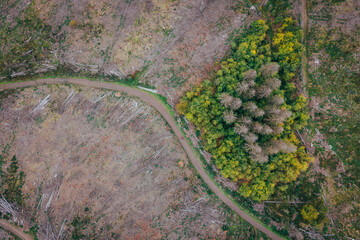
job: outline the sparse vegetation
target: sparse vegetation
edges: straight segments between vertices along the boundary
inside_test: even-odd
[[[183,238],[215,236],[224,237],[228,233],[222,228],[228,218],[235,218],[235,213],[222,207],[220,201],[194,172],[186,157],[171,134],[162,118],[151,108],[137,99],[114,92],[69,85],[51,85],[23,89],[2,99],[2,112],[3,122],[10,122],[0,144],[4,144],[11,140],[9,136],[14,133],[14,141],[8,145],[9,153],[19,153],[19,149],[29,154],[21,157],[21,169],[26,172],[27,182],[23,195],[27,196],[26,207],[33,219],[24,219],[32,223],[33,233],[40,239],[46,238],[47,229],[58,234],[63,227],[62,236],[66,239],[78,239],[91,238],[102,239],[109,237],[117,239],[137,236],[143,238],[149,235],[160,236],[164,238]],[[237,222],[226,224],[234,230],[238,227],[247,231],[242,234],[259,240],[262,234],[237,217]],[[29,115],[28,109],[32,109],[49,94],[51,99],[44,109]],[[23,106],[18,124],[12,117],[19,116],[14,113],[14,106]],[[31,141],[35,144],[22,145],[22,140]],[[73,154],[65,154],[69,159],[64,159],[62,151]],[[51,149],[52,157],[48,157],[47,149]],[[135,209],[141,213],[129,212],[128,209]],[[42,118],[42,122],[36,123],[38,116]],[[60,140],[55,144],[53,136]],[[109,179],[109,174],[117,176]],[[87,186],[79,189],[79,185]],[[205,223],[213,221],[210,225]]]
[[[42,64],[49,64],[52,58],[51,55],[52,45],[55,44],[55,39],[53,35],[51,27],[47,25],[42,21],[39,18],[35,12],[32,5],[26,9],[23,14],[16,18],[15,23],[7,22],[5,18],[0,20],[0,80],[4,78],[9,78],[29,74],[42,67]]]
[[[359,55],[360,33],[358,24],[360,7],[358,2],[346,1],[323,1],[319,4],[315,1],[308,1],[309,28],[306,38],[308,65],[308,85],[309,95],[312,99],[310,107],[313,113],[308,129],[309,140],[311,138],[316,149],[314,153],[319,160],[320,167],[326,171],[328,175],[318,174],[323,178],[322,185],[323,191],[326,196],[324,204],[327,208],[327,214],[333,221],[331,226],[336,229],[338,239],[347,238],[357,238],[360,233],[359,221],[360,217],[360,206],[354,200],[360,197],[359,183],[360,165],[357,159],[360,154],[358,145],[360,136],[359,127],[360,112],[359,104],[360,88],[358,83],[360,60]],[[356,24],[346,24],[351,22]]]

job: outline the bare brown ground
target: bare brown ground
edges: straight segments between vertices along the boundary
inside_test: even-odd
[[[25,89],[3,101],[1,115],[4,128],[1,138],[1,145],[8,143],[14,138],[12,154],[17,156],[22,169],[26,174],[26,181],[22,191],[28,198],[25,205],[35,214],[40,227],[39,238],[44,239],[51,234],[61,235],[61,238],[69,238],[68,232],[73,232],[72,222],[75,216],[80,216],[82,220],[90,217],[92,223],[96,221],[96,238],[106,238],[113,234],[117,238],[140,239],[148,237],[155,239],[200,234],[201,236],[214,235],[221,237],[224,233],[220,228],[226,221],[223,214],[217,211],[218,203],[212,202],[193,174],[185,154],[158,113],[138,99],[129,97],[122,93],[74,86],[54,85]],[[43,108],[36,108],[48,95],[50,100]],[[199,198],[204,198],[193,210],[188,207]],[[186,217],[192,217],[196,212],[202,215],[182,224]],[[175,228],[182,229],[177,233],[170,233]],[[201,230],[199,223],[208,225]],[[94,230],[89,226],[85,234]],[[60,234],[60,229],[64,222],[64,227]],[[27,231],[29,225],[24,221]],[[182,161],[182,167],[177,163]],[[183,229],[187,225],[189,230]]]
[[[14,226],[8,223],[4,220],[0,219],[0,227],[6,229],[14,234],[20,238],[24,240],[31,240],[32,238],[26,234],[21,230],[17,227]],[[1,234],[0,236],[1,238]],[[5,240],[5,237],[4,238]]]
[[[65,37],[64,42],[54,45],[55,58],[62,64],[70,64],[75,71],[80,69],[92,72],[102,72],[106,74],[120,76],[129,76],[140,71],[144,71],[139,81],[150,84],[158,89],[162,95],[166,96],[174,103],[184,90],[204,79],[213,68],[215,61],[220,61],[229,48],[227,41],[233,31],[243,26],[248,12],[243,2],[231,0],[187,0],[183,1],[175,0],[129,0],[125,1],[109,0],[98,1],[92,0],[51,0],[47,1],[35,0],[34,7],[40,18],[55,29],[60,29],[60,33]]]
[[[244,219],[252,225],[269,236],[274,239],[282,239],[275,234],[235,205],[232,200],[225,196],[223,192],[218,188],[205,172],[200,161],[194,154],[190,145],[182,138],[182,134],[175,122],[162,103],[161,103],[148,93],[137,89],[104,82],[97,82],[81,79],[45,79],[29,82],[23,82],[1,85],[0,89],[6,89],[37,85],[40,84],[69,83],[90,86],[98,88],[109,89],[123,92],[138,97],[156,109],[163,117],[179,140],[187,155],[202,178],[212,191],[227,205]],[[53,189],[58,190],[58,186],[61,182],[65,182],[66,179],[60,177],[53,171],[50,176],[53,176]],[[83,197],[87,195],[84,194],[85,189],[89,187],[88,185],[81,184],[75,188],[80,190],[79,195]],[[52,136],[52,138],[60,147],[62,142],[68,140],[61,137]],[[105,197],[102,202],[102,206],[107,204],[112,199]],[[61,155],[64,157],[63,163],[69,160],[66,153],[64,151]],[[70,159],[70,162],[77,162],[81,161],[81,157],[77,159]],[[131,204],[134,199],[132,197],[128,197],[127,201]],[[157,202],[155,199],[148,196],[146,200],[153,199],[153,203]],[[66,211],[69,207],[65,205],[62,206],[66,208],[58,211]],[[147,211],[142,212],[140,211],[138,216],[143,216]],[[74,132],[79,131],[79,129],[74,128],[69,132]],[[96,172],[89,175],[96,178]],[[132,211],[139,211],[138,207],[136,208],[132,208]],[[102,181],[106,183],[108,177],[105,177]],[[99,184],[98,188],[103,188],[103,186]],[[97,164],[95,161],[90,164]],[[89,202],[94,201],[89,198]],[[109,176],[113,175],[109,172]],[[74,197],[78,195],[70,195]],[[109,171],[113,169],[110,167]],[[128,207],[126,209],[130,210]]]

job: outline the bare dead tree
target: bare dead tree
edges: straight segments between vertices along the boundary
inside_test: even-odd
[[[281,110],[281,114],[284,119],[284,122],[288,117],[289,119],[292,115],[292,112],[290,110],[286,109],[282,111]]]
[[[261,153],[259,154],[251,154],[251,159],[256,162],[263,163],[268,161],[269,159],[267,155]]]
[[[279,68],[280,68],[279,64],[278,64],[274,62],[270,63],[269,63],[263,66],[259,69],[260,74],[265,77],[265,78],[270,77],[278,73]]]
[[[269,97],[267,100],[268,104],[274,105],[278,106],[283,104],[284,102],[284,98],[278,95],[276,95]]]
[[[262,124],[261,124],[258,122],[253,122],[252,127],[252,131],[259,134],[260,133],[261,133],[263,128]]]
[[[247,143],[246,145],[245,143],[245,148],[249,153],[254,154],[260,154],[262,152],[262,148],[256,143]]]
[[[240,108],[242,104],[242,100],[239,98],[234,98],[232,102],[230,107],[232,108],[230,109],[236,110]]]
[[[244,96],[242,97],[249,99],[251,99],[256,96],[256,93],[255,89],[249,89],[241,95]]]
[[[251,81],[255,80],[256,76],[257,76],[257,72],[255,70],[251,69],[247,71],[244,73],[244,75],[243,80],[247,81],[249,80],[253,80]]]
[[[234,131],[235,133],[240,135],[248,133],[248,129],[245,125],[237,123],[235,123]]]
[[[249,88],[249,85],[247,83],[243,82],[242,82],[238,84],[236,88],[236,90],[237,94],[241,96],[242,94],[246,92]]]
[[[265,113],[264,110],[260,109],[256,109],[256,110],[252,112],[253,117],[258,118],[264,116]]]
[[[246,84],[248,84],[249,87],[254,87],[255,85],[255,81],[253,80],[248,80],[247,79]]]
[[[273,133],[273,129],[267,125],[264,124],[262,129],[261,134],[266,135],[272,134]]]
[[[281,118],[277,115],[273,115],[273,114],[269,116],[264,119],[264,121],[265,121],[271,124],[276,124],[276,125],[281,123],[283,122]]]
[[[256,90],[256,97],[260,99],[262,98],[266,98],[269,97],[272,91],[271,88],[265,85],[263,85],[259,86]]]
[[[243,104],[243,109],[247,110],[251,113],[257,110],[258,109],[257,105],[253,102],[245,102],[247,103]]]
[[[287,118],[291,117],[292,114],[291,111],[290,111],[286,109],[286,110],[279,111],[281,112],[277,114],[272,114],[265,118],[264,120],[272,124],[274,124],[276,125],[284,122]]]
[[[281,110],[281,109],[273,105],[269,105],[271,106],[267,106],[263,109],[265,109],[265,112],[267,116],[276,115],[280,114]]]
[[[277,154],[278,153],[278,149],[276,145],[275,147],[273,144],[268,144],[268,145],[264,147],[264,152],[269,155]]]
[[[281,80],[280,80],[276,78],[270,78],[265,81],[265,85],[269,87],[270,89],[274,90],[278,89],[281,85]]]
[[[290,153],[295,152],[297,148],[296,147],[296,146],[288,142],[282,141],[282,142],[279,146],[279,150],[282,152],[286,153]]]
[[[228,108],[229,107],[230,107],[233,101],[233,97],[227,93],[222,93],[220,97],[220,101],[223,106]]]
[[[279,152],[287,153],[291,153],[295,151],[296,151],[297,147],[292,144],[283,140],[273,140],[264,148],[266,153],[272,155],[270,154],[275,154]]]
[[[248,125],[252,123],[252,119],[246,116],[241,116],[238,120],[238,122],[243,124]]]
[[[283,128],[282,126],[276,125],[278,126],[274,126],[273,129],[273,133],[277,135],[282,133],[284,129]]]
[[[279,147],[278,145],[280,144],[280,140],[273,140],[271,141],[264,146],[264,152],[269,155],[277,154],[279,151]]]
[[[231,124],[231,123],[235,122],[236,118],[236,117],[233,111],[231,110],[229,111],[225,111],[224,114],[224,120],[227,124]]]
[[[255,143],[257,141],[258,137],[256,134],[250,132],[248,133],[243,135],[244,138],[247,143]]]

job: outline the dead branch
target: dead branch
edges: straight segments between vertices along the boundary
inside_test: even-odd
[[[49,207],[50,207],[54,194],[55,191],[54,190],[51,194],[47,204],[45,208],[45,212],[47,212]]]
[[[37,104],[35,106],[32,110],[31,113],[35,113],[44,109],[47,104],[50,100],[50,98],[51,94],[47,95],[43,100],[38,100]]]

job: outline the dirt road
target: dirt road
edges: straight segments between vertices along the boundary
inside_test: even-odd
[[[90,87],[107,89],[124,92],[128,94],[139,98],[153,107],[161,114],[168,123],[186,152],[189,158],[202,178],[209,187],[221,200],[241,217],[256,228],[264,233],[272,239],[283,239],[257,221],[257,220],[243,211],[228,198],[214,183],[206,173],[200,160],[194,154],[191,147],[186,140],[182,138],[182,134],[175,121],[168,112],[165,106],[153,96],[143,90],[119,85],[113,83],[99,82],[82,79],[66,79],[58,78],[56,79],[44,79],[26,82],[19,82],[0,85],[0,90],[32,86],[47,84],[63,84],[65,83],[81,85]]]
[[[11,232],[20,238],[24,240],[32,240],[32,238],[28,235],[24,233],[23,232],[20,228],[17,227],[10,224],[4,220],[0,219],[0,227],[1,227]]]

